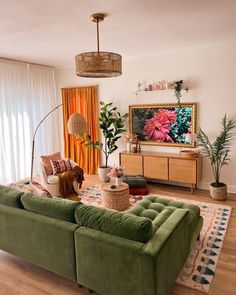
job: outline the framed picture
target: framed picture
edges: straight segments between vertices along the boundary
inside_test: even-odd
[[[182,103],[181,105],[175,104],[159,104],[137,105],[129,105],[129,121],[130,133],[136,134],[141,144],[183,147],[195,147],[194,135],[196,132],[196,103]]]

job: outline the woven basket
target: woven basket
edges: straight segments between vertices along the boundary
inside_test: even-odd
[[[127,184],[123,183],[120,186],[114,189],[112,189],[110,184],[103,184],[102,187],[103,194],[102,198],[102,202],[105,207],[108,208],[120,211],[122,211],[128,208],[130,204],[129,203],[129,187]]]
[[[213,199],[218,200],[226,200],[227,198],[227,187],[226,185],[222,187],[214,187],[210,185],[210,194]]]

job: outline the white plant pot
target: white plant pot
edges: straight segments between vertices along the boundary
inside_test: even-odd
[[[98,174],[100,178],[103,182],[108,182],[110,181],[110,177],[106,175],[109,173],[110,169],[110,167],[99,167],[98,170]]]
[[[222,187],[215,187],[211,185],[210,186],[210,194],[213,199],[218,200],[226,200],[227,198],[227,187],[226,185]]]

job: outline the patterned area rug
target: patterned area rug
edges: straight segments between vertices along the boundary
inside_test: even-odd
[[[175,283],[177,283],[196,290],[206,293],[208,292],[216,270],[217,263],[219,258],[231,213],[231,207],[218,204],[213,204],[191,200],[176,198],[168,196],[158,195],[161,197],[167,198],[194,204],[200,207],[202,216],[204,220],[203,226],[200,237],[200,241],[196,241],[184,266]],[[80,191],[79,197],[83,203],[102,207],[102,193],[99,185],[94,185],[84,190]],[[132,206],[146,196],[130,196],[130,205]]]

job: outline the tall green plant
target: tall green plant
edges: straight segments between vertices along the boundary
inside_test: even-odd
[[[127,119],[128,114],[122,115],[117,111],[117,107],[113,107],[113,103],[111,103],[105,104],[104,102],[100,102],[101,109],[100,110],[100,115],[99,119],[100,125],[99,125],[104,137],[104,143],[102,142],[96,141],[98,142],[93,142],[90,135],[87,135],[87,138],[88,142],[85,146],[92,146],[98,149],[101,149],[105,156],[105,167],[108,167],[108,160],[110,155],[117,150],[118,146],[117,147],[117,142],[121,136],[120,134],[127,130],[124,129],[126,119]]]
[[[232,119],[228,119],[226,113],[221,122],[222,128],[219,134],[213,142],[211,142],[205,133],[200,127],[197,136],[199,142],[198,145],[203,154],[210,160],[211,165],[215,181],[211,186],[220,187],[225,185],[220,182],[221,168],[226,165],[229,164],[230,160],[229,154],[230,152],[231,144],[234,133],[234,130],[236,126],[236,121]]]

